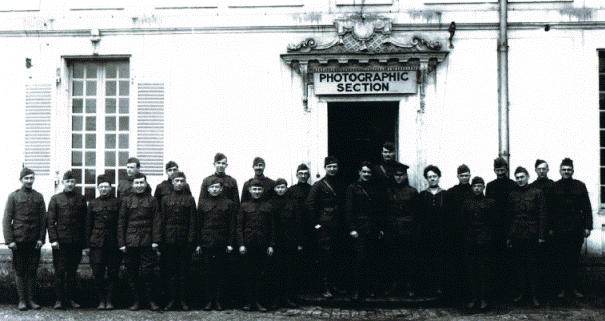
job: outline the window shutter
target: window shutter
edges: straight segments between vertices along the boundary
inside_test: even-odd
[[[138,94],[137,101],[138,105],[137,116],[137,156],[141,163],[141,172],[148,175],[163,175],[164,133],[164,103],[165,91],[163,83],[138,83]]]
[[[51,116],[52,94],[52,84],[26,84],[26,91],[25,116],[25,155],[24,160],[25,166],[30,168],[39,175],[50,175],[51,147]]]

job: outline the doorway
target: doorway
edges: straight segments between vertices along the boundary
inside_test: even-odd
[[[328,153],[339,158],[339,175],[343,184],[347,186],[358,179],[358,166],[364,161],[369,161],[373,164],[380,162],[381,158],[382,145],[387,141],[394,142],[397,147],[399,101],[382,101],[380,102],[334,102],[328,103]]]

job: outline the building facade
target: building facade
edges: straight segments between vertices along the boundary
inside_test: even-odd
[[[427,186],[421,172],[428,163],[439,166],[443,173],[441,184],[445,189],[457,183],[456,167],[464,163],[487,181],[494,179],[492,165],[499,152],[498,73],[499,7],[497,1],[457,0],[344,0],[148,1],[146,6],[130,6],[124,1],[85,2],[79,1],[28,0],[0,5],[0,45],[3,51],[0,80],[5,116],[1,117],[4,155],[2,196],[18,188],[18,172],[24,164],[37,172],[35,187],[47,200],[61,189],[60,178],[69,168],[80,174],[78,185],[89,200],[95,196],[95,177],[105,171],[118,180],[128,157],[137,156],[153,187],[165,178],[163,165],[170,160],[177,161],[197,196],[203,178],[214,171],[212,164],[214,153],[226,153],[230,165],[226,171],[241,184],[253,175],[252,159],[259,155],[267,161],[266,176],[295,182],[295,169],[300,162],[310,165],[313,181],[323,175],[323,158],[330,153],[339,157],[348,176],[355,177],[355,165],[365,158],[377,162],[383,141],[395,141],[398,160],[410,166],[410,182],[421,190]],[[510,167],[523,166],[531,170],[537,157],[550,163],[550,178],[559,180],[558,167],[564,157],[575,160],[576,178],[586,182],[592,203],[595,227],[587,243],[588,253],[602,255],[601,208],[605,201],[605,51],[605,2],[598,0],[521,0],[508,3],[508,63]]]

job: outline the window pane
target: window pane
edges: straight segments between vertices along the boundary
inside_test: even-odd
[[[96,99],[86,99],[86,113],[96,113]]]
[[[106,81],[106,96],[115,96],[116,94],[116,81]]]
[[[126,166],[129,156],[128,152],[119,152],[119,166]]]
[[[82,152],[78,151],[72,151],[72,166],[82,166]]]
[[[122,131],[128,131],[129,129],[129,117],[119,117],[119,130]]]
[[[111,185],[115,184],[116,180],[116,176],[115,178],[116,173],[115,169],[107,169],[105,170],[105,174],[108,178],[109,176],[110,182],[113,184]]]
[[[72,102],[72,112],[75,113],[82,113],[83,111],[83,99],[73,99]]]
[[[81,131],[83,128],[83,117],[81,116],[72,116],[72,130],[75,131]]]
[[[605,128],[605,112],[601,111],[600,114],[600,128]]]
[[[118,172],[118,181],[121,180],[125,179],[127,178],[127,174],[125,169],[119,169]]]
[[[605,203],[605,186],[601,186],[601,203]]]
[[[120,98],[119,101],[119,113],[122,114],[128,114],[129,112],[129,98]]]
[[[94,199],[95,199],[95,187],[85,187],[85,194],[84,194],[86,201],[90,201]]]
[[[116,152],[114,151],[106,151],[105,154],[105,166],[115,167],[116,165]]]
[[[600,145],[601,147],[605,147],[605,131],[603,130],[601,130],[600,133]]]
[[[117,113],[116,112],[116,99],[114,98],[106,98],[105,102],[106,106],[106,113],[111,114]]]
[[[105,148],[108,149],[115,149],[116,147],[116,135],[114,134],[106,134],[105,137]]]
[[[119,137],[119,148],[122,149],[128,149],[129,147],[129,135],[127,134],[120,134]]]
[[[76,148],[81,149],[83,144],[82,135],[80,134],[72,134],[72,148]]]
[[[74,169],[72,168],[71,170],[74,175],[74,176],[76,180],[76,184],[81,184],[82,182],[82,169]]]
[[[82,193],[82,188],[81,186],[77,186],[74,188],[74,192],[80,194]]]
[[[116,129],[116,117],[106,117],[105,119],[106,123],[106,127],[105,125],[107,131],[115,131]]]
[[[129,71],[128,64],[123,64],[119,66],[119,77],[122,78],[128,78],[129,76]]]
[[[605,168],[602,167],[600,170],[601,170],[601,182],[604,182],[605,180]]]
[[[94,169],[85,169],[85,184],[95,184],[96,182],[96,170]]]
[[[95,131],[96,129],[96,117],[92,116],[88,116],[90,117],[86,117],[86,130],[89,131]]]
[[[599,78],[599,91],[605,91],[605,75],[600,75]]]
[[[129,94],[129,81],[120,81],[119,84],[119,95],[122,96],[128,96]]]
[[[86,69],[86,78],[91,79],[93,79],[97,77],[97,67],[93,65],[88,65]]]
[[[96,166],[96,152],[92,151],[86,151],[85,154],[85,165],[88,166]]]
[[[108,64],[106,68],[106,78],[116,78],[117,76],[117,66],[114,64]]]
[[[96,134],[86,134],[86,148],[89,149],[95,149],[96,147]]]
[[[84,78],[84,65],[80,63],[76,63],[75,65],[74,63],[73,74],[73,78]]]
[[[83,82],[81,81],[73,81],[72,86],[72,95],[75,96],[83,96]]]
[[[97,82],[95,81],[87,81],[86,84],[86,96],[96,96]]]
[[[605,166],[605,149],[601,149],[600,152],[600,164],[601,166]]]

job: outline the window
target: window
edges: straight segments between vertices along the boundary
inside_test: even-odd
[[[96,197],[96,176],[105,173],[114,183],[114,190],[119,179],[126,176],[125,167],[129,154],[131,137],[130,132],[130,73],[128,61],[103,61],[97,62],[75,61],[70,64],[70,103],[72,124],[71,129],[71,168],[77,176],[77,189],[84,194],[88,201]]]
[[[605,204],[605,51],[598,51],[599,61],[599,93],[600,127],[600,186],[601,204]]]

